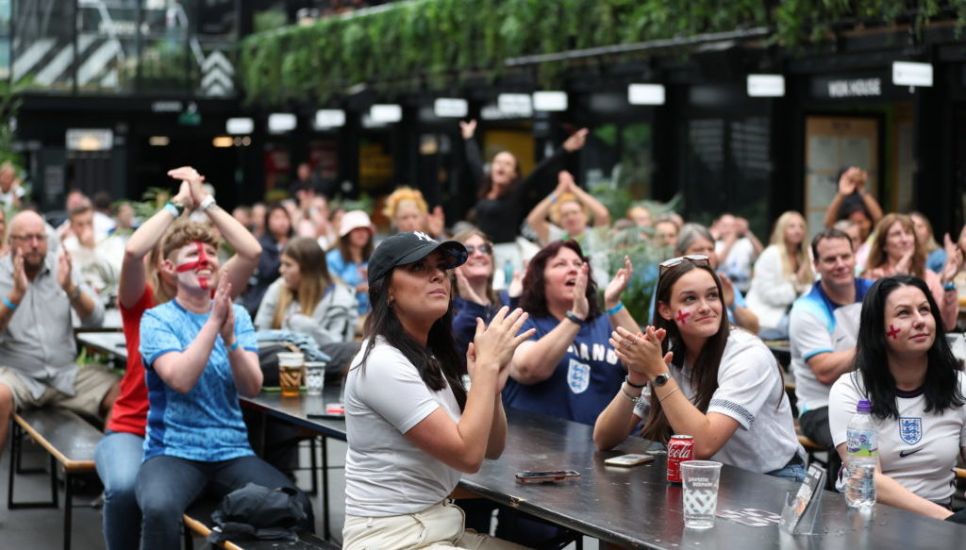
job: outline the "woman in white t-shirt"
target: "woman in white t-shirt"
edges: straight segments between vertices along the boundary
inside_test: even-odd
[[[638,335],[619,327],[612,335],[611,343],[628,372],[625,382],[595,423],[594,440],[599,449],[608,449],[622,442],[642,419],[646,419],[643,437],[666,444],[672,434],[687,434],[694,437],[694,454],[697,459],[711,458],[736,467],[800,481],[804,479],[804,451],[799,444],[794,429],[790,406],[778,365],[768,348],[756,337],[740,329],[731,330],[724,311],[721,284],[706,256],[683,256],[662,263],[656,292],[657,306],[653,325]]]
[[[533,329],[518,334],[527,314],[502,308],[486,328],[480,320],[467,352],[466,367],[472,385],[468,391],[462,383],[462,369],[451,333],[452,300],[449,270],[462,264],[468,255],[462,244],[454,241],[439,243],[423,233],[399,233],[383,241],[369,260],[368,279],[372,310],[365,327],[366,339],[346,378],[345,400],[348,447],[345,470],[346,488],[346,519],[343,532],[345,548],[521,548],[517,545],[464,530],[463,511],[446,501],[464,472],[477,472],[484,458],[498,458],[505,444],[506,420],[500,393],[508,378],[510,360],[517,345],[531,336]]]
[[[831,389],[829,400],[829,421],[832,438],[840,455],[845,459],[847,425],[855,411],[859,398],[871,401],[873,421],[878,429],[879,466],[875,476],[877,501],[939,519],[948,519],[952,514],[949,507],[954,490],[953,468],[960,457],[966,456],[966,375],[961,371],[944,337],[939,309],[927,285],[919,278],[908,276],[882,278],[869,290],[863,302],[854,371],[839,378]]]

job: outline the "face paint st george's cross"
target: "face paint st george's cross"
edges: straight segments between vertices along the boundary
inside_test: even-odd
[[[891,324],[890,324],[889,328],[887,332],[888,337],[894,340],[897,340],[900,333],[900,329]]]
[[[181,273],[191,271],[197,272],[206,269],[211,269],[208,256],[205,251],[204,244],[198,240],[194,242],[198,251],[198,255],[195,261],[182,264],[176,267],[176,272]],[[209,287],[209,277],[198,275],[198,281],[200,288],[207,290]]]
[[[677,312],[676,319],[677,323],[682,325],[686,325],[688,321],[686,320],[691,316],[691,312],[682,309]]]

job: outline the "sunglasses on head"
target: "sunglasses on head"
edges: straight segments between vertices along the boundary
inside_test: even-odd
[[[493,250],[492,245],[484,243],[478,246],[470,245],[463,245],[466,249],[468,256],[472,256],[476,251],[486,255],[491,255]]]
[[[663,274],[668,270],[686,261],[687,261],[696,266],[703,267],[710,267],[710,261],[707,255],[686,255],[667,260],[659,264],[659,275]]]

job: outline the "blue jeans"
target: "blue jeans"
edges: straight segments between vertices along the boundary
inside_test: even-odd
[[[143,517],[141,525],[141,550],[180,548],[182,515],[191,503],[207,491],[219,500],[227,494],[252,482],[269,488],[288,487],[294,488],[292,482],[282,473],[258,457],[248,456],[220,462],[200,462],[165,456],[156,456],[143,463],[138,474],[136,493]],[[310,526],[315,526],[310,502],[303,493],[299,492],[302,503],[309,516],[306,523]]]
[[[137,548],[140,538],[141,515],[135,495],[136,482],[143,455],[143,438],[132,434],[120,432],[108,432],[99,442],[95,449],[95,461],[97,472],[104,486],[103,525],[104,539],[108,550],[120,550]]]
[[[801,482],[805,480],[806,476],[806,471],[804,465],[800,463],[790,463],[780,469],[766,473],[768,475],[797,482]]]

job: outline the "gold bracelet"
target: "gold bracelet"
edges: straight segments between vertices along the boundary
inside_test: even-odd
[[[675,392],[680,390],[680,386],[675,386],[672,390],[672,391],[667,394],[663,397],[659,399],[659,403],[664,403],[662,402]]]

